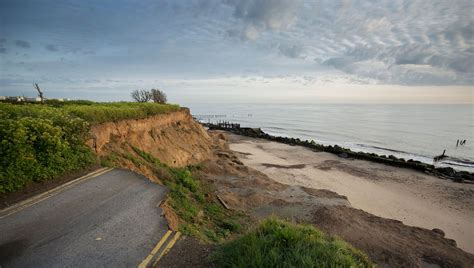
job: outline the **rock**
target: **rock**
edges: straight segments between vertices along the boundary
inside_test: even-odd
[[[433,231],[433,232],[441,236],[441,237],[445,237],[445,232],[443,230],[436,228],[435,228],[431,230]]]
[[[220,132],[217,136],[218,139],[222,140],[227,141],[227,138],[225,134],[221,133]]]
[[[464,171],[459,171],[458,173],[457,171],[455,177],[457,177],[467,180],[474,181],[474,174]]]
[[[455,240],[451,239],[446,239],[452,246],[457,247],[457,244]]]
[[[348,158],[348,154],[344,152],[344,153],[339,154],[338,156],[342,158]]]
[[[229,153],[225,152],[217,152],[217,154],[219,157],[230,158],[230,157]]]
[[[454,169],[450,167],[442,167],[440,168],[436,168],[436,172],[437,171],[440,173],[449,177],[451,177],[455,176],[456,173]]]

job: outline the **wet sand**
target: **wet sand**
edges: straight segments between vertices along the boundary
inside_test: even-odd
[[[327,189],[346,196],[353,207],[361,209],[381,217],[399,220],[408,225],[430,229],[438,228],[446,232],[446,237],[456,240],[459,247],[470,253],[474,253],[474,184],[459,184],[448,180],[444,180],[419,172],[366,161],[346,159],[324,152],[314,152],[306,148],[234,135],[230,135],[230,149],[240,154],[239,157],[245,165],[257,169],[280,183],[291,185],[298,185],[318,189]]]

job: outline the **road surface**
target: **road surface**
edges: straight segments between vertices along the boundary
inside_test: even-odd
[[[114,169],[95,177],[81,180],[48,195],[47,199],[37,201],[14,210],[0,213],[0,267],[136,267],[145,259],[167,231],[167,222],[161,215],[161,210],[158,206],[159,202],[165,198],[166,188],[151,182],[141,175],[125,170]]]

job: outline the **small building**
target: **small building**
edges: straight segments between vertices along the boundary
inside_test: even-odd
[[[41,98],[39,97],[25,97],[24,100],[26,102],[41,102]]]
[[[12,102],[20,102],[24,101],[24,97],[20,96],[10,96],[6,97],[6,100]]]

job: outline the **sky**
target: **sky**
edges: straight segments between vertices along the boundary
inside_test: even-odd
[[[474,0],[386,0],[241,0],[149,1],[100,0],[62,1],[46,0],[0,0],[0,95],[36,95],[32,83],[38,83],[47,97],[56,98],[90,99],[102,101],[131,100],[130,92],[135,89],[160,88],[166,92],[171,102],[351,102],[374,103],[474,103]]]

